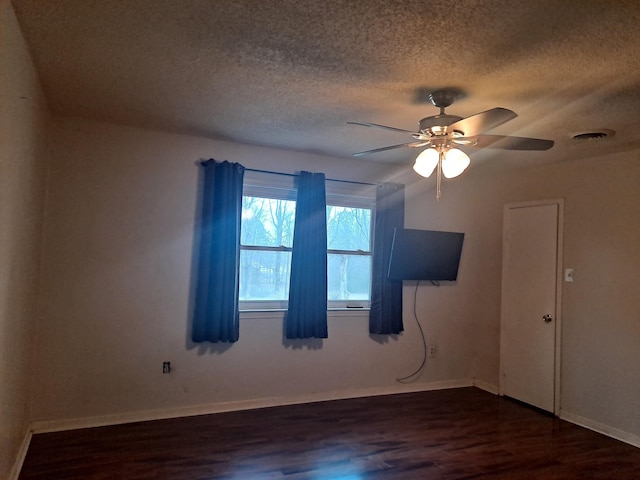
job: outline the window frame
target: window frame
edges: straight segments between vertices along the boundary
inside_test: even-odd
[[[327,206],[335,206],[368,209],[370,214],[369,250],[355,250],[327,249],[327,255],[336,254],[341,254],[353,256],[367,256],[372,260],[373,250],[373,230],[375,222],[375,185],[366,184],[357,182],[347,182],[327,180],[326,186]],[[296,201],[295,175],[281,174],[256,171],[246,171],[243,186],[243,197],[247,196]],[[288,306],[288,300],[245,300],[239,301],[239,310],[246,313],[255,312],[269,312],[286,311]],[[369,283],[369,300],[327,300],[328,311],[368,311],[370,307],[371,283],[371,277]],[[240,250],[291,252],[293,248],[284,246],[263,246],[241,245]]]

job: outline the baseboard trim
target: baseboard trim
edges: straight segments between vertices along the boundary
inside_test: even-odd
[[[424,383],[398,384],[393,386],[323,392],[287,397],[275,397],[183,407],[143,411],[69,419],[33,422],[31,426],[33,433],[45,433],[79,429],[155,420],[237,411],[307,403],[403,393],[407,393],[474,386],[474,382],[469,379]]]
[[[640,448],[640,437],[630,433],[592,420],[566,411],[561,411],[560,416],[561,419],[615,439],[631,445]]]
[[[482,380],[477,379],[473,379],[473,386],[474,386],[487,392],[496,395],[500,394],[499,393],[499,388],[495,385],[489,383]]]
[[[9,480],[18,480],[18,478],[28,451],[32,436],[32,431],[28,430],[25,435],[18,451],[16,459],[7,479]]]

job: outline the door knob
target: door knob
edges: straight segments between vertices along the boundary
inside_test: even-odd
[[[547,314],[543,316],[543,319],[545,323],[549,323],[553,320],[553,316],[551,314]]]

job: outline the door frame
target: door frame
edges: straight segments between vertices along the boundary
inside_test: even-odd
[[[556,293],[554,327],[555,339],[554,362],[554,406],[553,415],[560,416],[561,410],[561,385],[562,319],[562,314],[563,246],[564,204],[564,197],[552,199],[520,202],[505,204],[503,208],[502,261],[501,294],[500,352],[499,384],[499,395],[504,396],[504,384],[503,380],[504,366],[504,343],[503,339],[504,327],[506,321],[505,314],[505,297],[506,289],[504,280],[507,272],[507,258],[506,240],[509,226],[506,220],[508,211],[512,209],[551,205],[557,205],[558,209],[557,224],[556,278]]]

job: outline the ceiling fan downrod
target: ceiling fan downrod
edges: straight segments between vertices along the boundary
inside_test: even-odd
[[[445,115],[445,108],[449,107],[456,99],[458,95],[454,90],[437,90],[429,94],[428,98],[434,106],[440,109],[440,115]]]

